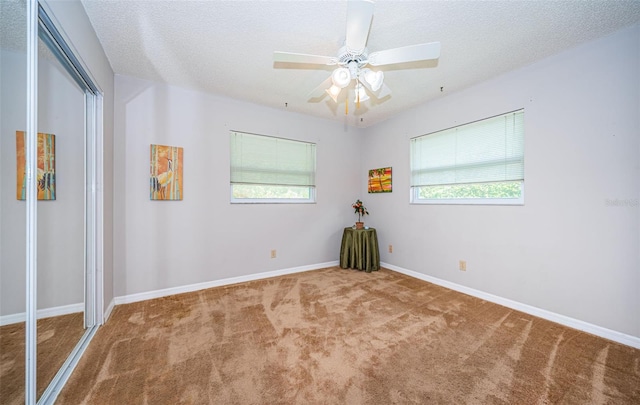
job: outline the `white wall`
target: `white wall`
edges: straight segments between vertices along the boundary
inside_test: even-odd
[[[362,130],[281,110],[271,109],[212,95],[123,76],[116,76],[115,127],[115,188],[117,196],[115,215],[115,296],[121,296],[271,271],[312,265],[337,260],[343,228],[355,222],[349,205],[357,198],[360,187],[360,145]],[[229,204],[229,134],[232,130],[317,142],[317,204]],[[149,149],[151,143],[184,147],[184,199],[180,201],[149,201]],[[277,258],[270,259],[270,249],[277,249]]]
[[[636,25],[604,38],[565,52],[473,87],[411,110],[369,130],[362,154],[361,177],[370,168],[393,166],[393,193],[364,196],[372,213],[370,222],[378,228],[382,260],[387,263],[640,338],[640,223],[639,212],[640,184],[640,26]],[[506,112],[525,108],[525,206],[422,206],[409,204],[409,138]],[[458,271],[459,259],[467,260],[467,272]],[[386,247],[393,243],[394,253],[388,254]]]

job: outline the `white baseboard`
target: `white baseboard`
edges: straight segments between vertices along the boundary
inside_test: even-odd
[[[84,311],[84,303],[77,303],[73,304],[55,307],[42,309],[37,310],[36,315],[37,319],[47,318],[55,316],[65,315]],[[25,322],[27,313],[23,312],[22,313],[0,316],[0,326],[18,323]]]
[[[254,274],[217,280],[206,282],[158,290],[115,297],[115,305],[137,302],[172,295],[196,291],[216,287],[280,276],[290,274],[331,267],[338,265],[339,261],[332,261],[330,262],[321,263],[310,265],[297,267]]]
[[[115,306],[115,298],[111,300],[105,311],[103,315],[103,324],[106,323],[111,314],[112,311]]]
[[[609,329],[559,314],[498,296],[451,282],[382,262],[381,266],[400,273],[425,281],[494,303],[554,322],[571,328],[579,330],[635,348],[640,349],[640,338]]]

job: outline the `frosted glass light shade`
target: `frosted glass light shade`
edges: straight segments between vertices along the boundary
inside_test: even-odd
[[[328,95],[333,99],[333,101],[337,103],[337,98],[341,91],[341,88],[335,85],[332,85],[330,88],[325,90]]]
[[[355,88],[356,92],[354,102],[362,102],[367,100],[371,97],[367,94],[363,85],[359,83],[358,83]]]
[[[351,79],[351,75],[348,68],[339,68],[334,70],[332,74],[332,80],[334,85],[340,88],[344,88],[350,83]]]
[[[371,90],[375,92],[379,90],[383,84],[384,76],[382,71],[375,72],[369,69],[363,69],[364,73],[364,80],[368,83],[371,88]]]

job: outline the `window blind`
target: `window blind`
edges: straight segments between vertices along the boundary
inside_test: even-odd
[[[312,143],[238,132],[231,132],[231,184],[254,184],[284,186],[315,186],[316,152],[316,145]]]
[[[524,109],[513,112],[456,127],[411,139],[411,187],[439,185],[524,180]]]

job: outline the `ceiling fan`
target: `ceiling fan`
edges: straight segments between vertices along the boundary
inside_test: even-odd
[[[337,56],[323,56],[307,54],[275,51],[274,56],[274,62],[328,65],[338,66],[327,79],[310,94],[314,96],[328,94],[336,104],[342,90],[347,88],[355,80],[355,102],[365,101],[369,99],[369,94],[379,99],[391,94],[391,90],[384,83],[384,75],[382,71],[374,71],[366,66],[379,66],[417,61],[438,59],[440,54],[440,42],[435,42],[419,44],[369,53],[366,46],[373,15],[374,3],[370,0],[349,0],[347,10],[347,24],[345,45],[339,49]]]

